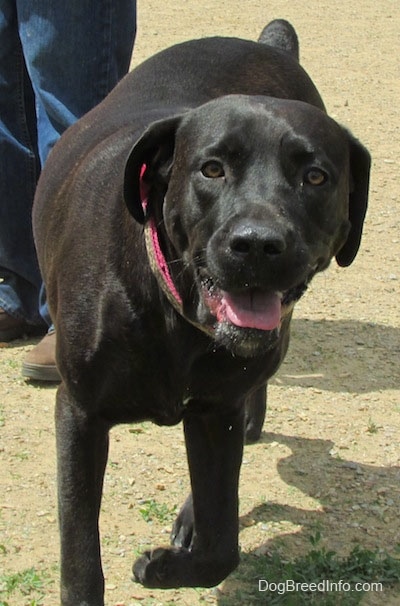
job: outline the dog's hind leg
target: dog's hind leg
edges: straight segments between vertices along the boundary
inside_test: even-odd
[[[171,534],[171,544],[178,547],[183,547],[190,548],[192,542],[194,529],[193,498],[191,492],[183,505],[174,523]]]
[[[284,51],[291,55],[299,61],[299,43],[297,35],[294,28],[288,21],[281,19],[277,19],[272,21],[264,28],[259,37],[258,42],[269,45]]]
[[[186,502],[175,525],[176,538],[175,545],[145,553],[134,565],[134,574],[137,580],[146,586],[163,588],[185,586],[198,586],[209,587],[218,584],[236,567],[239,561],[238,538],[238,481],[243,449],[244,431],[244,408],[241,403],[236,410],[223,414],[207,414],[188,412],[184,418],[185,435],[193,495]],[[179,525],[183,522],[188,526],[181,533]]]
[[[259,388],[250,395],[246,400],[246,411],[245,432],[246,442],[255,442],[260,438],[266,414],[267,406],[267,385],[266,385]]]

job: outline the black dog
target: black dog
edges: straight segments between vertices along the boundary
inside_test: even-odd
[[[370,157],[358,141],[326,115],[319,94],[297,60],[297,38],[287,22],[273,22],[262,34],[261,43],[229,38],[210,38],[177,45],[149,59],[127,76],[103,102],[70,129],[53,151],[40,179],[34,210],[35,238],[57,336],[57,360],[63,381],[58,390],[56,412],[62,568],[62,604],[70,606],[103,604],[103,579],[99,544],[98,519],[110,429],[114,424],[146,420],[167,425],[183,420],[192,490],[174,525],[171,546],[145,553],[133,566],[136,579],[148,587],[214,586],[238,565],[238,479],[242,456],[245,403],[262,418],[264,386],[286,355],[292,309],[314,275],[327,267],[334,256],[341,267],[351,264],[358,250],[366,207]]]

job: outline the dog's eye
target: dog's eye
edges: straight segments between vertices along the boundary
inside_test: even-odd
[[[319,186],[324,184],[327,180],[327,174],[323,170],[314,167],[306,171],[304,175],[304,182],[310,185],[315,186]]]
[[[208,178],[214,179],[224,177],[225,175],[224,169],[221,163],[217,161],[208,161],[202,166],[201,171],[204,176]]]

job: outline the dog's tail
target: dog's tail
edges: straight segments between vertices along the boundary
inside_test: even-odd
[[[288,21],[281,19],[275,19],[265,26],[259,37],[258,42],[272,46],[290,54],[294,58],[299,62],[299,43],[297,35],[294,28]]]

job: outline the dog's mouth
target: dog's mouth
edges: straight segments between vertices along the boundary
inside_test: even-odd
[[[265,331],[269,331],[273,330],[279,326],[281,321],[282,307],[282,293],[276,292],[264,292],[258,289],[249,289],[245,291],[233,293],[219,289],[207,282],[207,285],[203,284],[203,299],[210,312],[216,319],[220,323],[226,322],[241,328],[247,328]]]
[[[218,287],[210,277],[202,277],[201,284],[202,301],[216,324],[227,324],[242,329],[269,332],[279,330],[284,317],[290,313],[294,304],[302,295],[307,287],[308,280],[284,292],[276,291],[271,291],[250,287],[235,291],[228,291]]]

